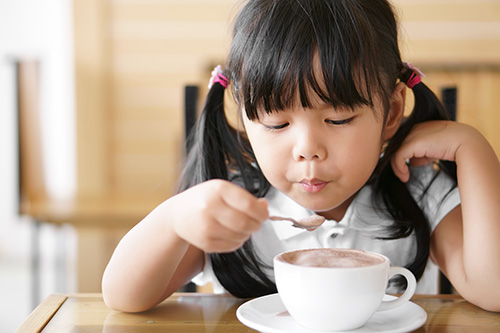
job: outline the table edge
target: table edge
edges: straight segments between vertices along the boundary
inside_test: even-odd
[[[48,323],[66,300],[68,299],[68,295],[58,294],[51,294],[40,303],[31,313],[24,321],[21,325],[16,331],[17,333],[28,332],[41,332]]]
[[[63,294],[51,294],[40,303],[24,321],[16,331],[17,333],[32,332],[41,332],[54,316],[64,303],[64,302],[70,298],[79,298],[83,299],[90,298],[102,298],[102,293],[65,293]],[[464,298],[457,294],[451,294],[447,295],[443,294],[432,295],[428,294],[416,294],[410,299],[416,302],[427,299],[439,299],[460,300]],[[228,294],[200,293],[184,292],[174,292],[166,301],[172,297],[199,296],[226,297],[235,297]]]

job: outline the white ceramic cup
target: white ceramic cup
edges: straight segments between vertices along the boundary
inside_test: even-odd
[[[363,326],[376,311],[388,310],[401,305],[409,300],[414,294],[416,287],[416,279],[410,271],[403,267],[391,266],[388,258],[379,254],[359,250],[345,249],[310,249],[284,252],[274,257],[274,269],[277,288],[281,299],[288,312],[300,325],[310,329],[325,330],[351,330]],[[389,301],[383,301],[389,278],[399,274],[407,279],[407,288],[401,296]],[[295,262],[293,258],[302,257],[306,262],[311,263],[311,254],[313,258],[334,257],[333,261],[341,259],[348,266],[353,262],[353,258],[362,258],[357,260],[353,267],[331,267],[331,263],[321,267],[305,266]]]

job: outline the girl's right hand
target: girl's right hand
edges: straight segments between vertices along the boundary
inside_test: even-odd
[[[227,181],[218,179],[204,182],[188,189],[171,198],[169,206],[174,208],[171,216],[173,223],[173,227],[178,236],[194,246],[208,253],[214,253],[231,252],[241,247],[245,241],[249,239],[251,234],[259,230],[263,221],[268,218],[267,200],[257,198],[244,189]]]

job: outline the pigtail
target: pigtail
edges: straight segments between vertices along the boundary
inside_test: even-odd
[[[415,102],[413,110],[411,114],[403,124],[404,138],[408,133],[415,124],[432,120],[451,120],[450,115],[442,103],[431,89],[430,90],[420,79],[414,86],[410,87],[413,92]],[[441,171],[443,171],[456,181],[456,163],[449,161],[438,161],[437,163]],[[407,82],[413,78],[411,72],[415,73],[419,70],[406,63],[400,78],[402,82]],[[421,72],[417,75],[421,78],[423,75]]]
[[[182,178],[181,186],[179,190],[181,191],[210,179],[228,179],[226,161],[227,151],[231,150],[232,133],[230,132],[224,112],[224,87],[219,83],[212,84],[205,101],[203,109],[193,130],[187,140],[188,153],[186,160],[186,164]]]
[[[419,123],[434,120],[451,120],[449,113],[434,92],[427,87],[420,79],[424,76],[417,68],[405,63],[401,72],[400,78],[402,82],[405,82],[412,91],[414,95],[414,107],[409,117],[403,123],[400,129],[396,134],[388,148],[388,156],[392,156],[392,153],[399,148],[406,137],[414,126]],[[449,176],[456,181],[456,163],[449,161],[445,161],[439,160],[437,163],[438,168],[443,171]]]
[[[414,198],[410,193],[405,183],[401,182],[395,175],[390,163],[390,159],[399,148],[407,136],[415,125],[426,121],[437,120],[450,120],[449,116],[443,105],[437,97],[421,80],[422,74],[407,65],[403,65],[400,76],[401,81],[406,83],[408,87],[412,89],[415,99],[414,107],[410,115],[405,119],[397,132],[389,142],[372,177],[373,188],[378,198],[382,198],[383,202],[393,218],[395,222],[389,229],[389,235],[378,239],[395,239],[407,237],[414,231],[417,243],[417,250],[414,260],[406,266],[419,280],[425,269],[430,250],[430,227],[427,218],[417,203],[418,198]],[[448,161],[438,161],[436,165],[440,171],[444,172],[456,181],[456,163]],[[425,187],[422,193],[423,197],[432,183],[427,184],[421,184]]]
[[[218,66],[214,71],[209,86],[209,90],[201,113],[193,131],[188,138],[188,154],[186,160],[186,165],[182,177],[180,191],[211,179],[220,179],[238,182],[253,194],[259,195],[262,183],[264,178],[258,170],[252,164],[253,154],[248,143],[242,139],[240,133],[229,125],[225,114],[224,103],[225,90],[229,82]],[[254,181],[257,176],[257,183]]]
[[[239,132],[229,125],[224,111],[224,94],[229,82],[219,66],[213,71],[205,103],[194,130],[188,139],[188,145],[189,149],[180,189],[181,191],[208,180],[215,179],[221,179],[233,182],[243,187],[256,196],[263,197],[267,192],[270,186],[255,162],[255,158],[248,142],[243,138]],[[243,298],[260,296],[277,292],[274,284],[261,269],[267,266],[259,260],[254,251],[250,239],[239,249],[230,253],[213,253],[209,256],[215,275],[224,288],[235,296]]]

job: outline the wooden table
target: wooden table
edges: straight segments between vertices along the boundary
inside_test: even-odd
[[[255,332],[238,321],[235,314],[236,310],[244,301],[227,295],[222,295],[195,293],[176,293],[151,311],[136,314],[116,312],[109,310],[104,303],[101,294],[85,294],[51,295],[40,304],[19,328],[18,332],[126,332],[130,331],[139,332],[161,331],[176,332],[225,332],[229,333],[248,332]],[[415,332],[500,332],[500,314],[485,311],[469,303],[456,295],[415,295],[412,301],[424,308],[428,315],[427,322]]]

